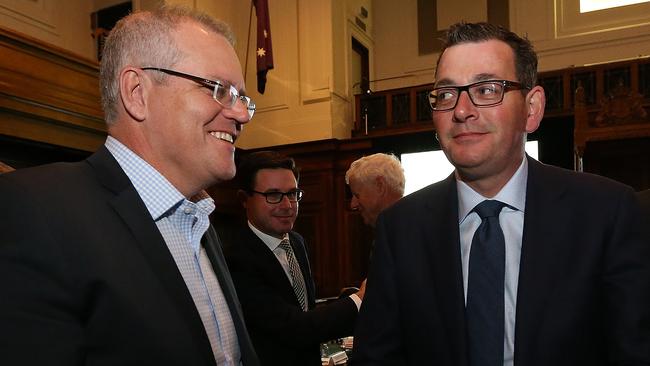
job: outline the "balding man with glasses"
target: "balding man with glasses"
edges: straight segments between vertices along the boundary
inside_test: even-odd
[[[429,97],[435,129],[442,149],[456,170],[446,180],[431,185],[400,200],[381,214],[376,225],[376,245],[368,280],[368,288],[355,333],[355,346],[351,364],[355,366],[423,366],[499,366],[650,365],[650,245],[642,239],[639,205],[631,188],[605,178],[547,166],[527,156],[524,149],[527,134],[537,129],[544,115],[545,93],[537,83],[537,57],[530,42],[504,28],[486,23],[460,23],[450,26],[436,69],[434,88]]]
[[[304,192],[298,188],[299,174],[293,159],[272,151],[261,151],[244,156],[238,167],[236,179],[239,185],[238,196],[246,212],[247,222],[230,234],[225,241],[225,254],[243,309],[248,329],[261,362],[265,366],[281,365],[286,366],[317,366],[321,364],[319,343],[351,335],[365,289],[362,284],[360,291],[322,306],[316,307],[315,287],[306,246],[302,236],[292,230]]]
[[[260,365],[242,318],[241,308],[216,234],[208,219],[216,204],[204,190],[216,183],[232,179],[235,175],[234,144],[244,124],[251,120],[256,106],[245,94],[245,84],[229,26],[205,14],[182,7],[164,7],[153,11],[135,12],[120,20],[107,38],[100,67],[101,94],[108,134],[105,144],[85,161],[26,169],[0,175],[0,347],[0,365],[148,365],[255,366]]]

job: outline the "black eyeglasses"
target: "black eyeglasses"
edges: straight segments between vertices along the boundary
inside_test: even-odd
[[[248,191],[251,193],[254,193],[262,195],[265,197],[267,203],[272,204],[277,204],[281,202],[285,195],[290,202],[297,202],[301,200],[303,196],[304,191],[300,189],[296,189],[286,192],[273,191],[269,192],[261,192],[253,190]]]
[[[433,89],[429,95],[429,102],[433,111],[447,111],[455,108],[462,91],[466,91],[472,103],[478,107],[487,107],[496,105],[502,102],[505,92],[511,90],[529,89],[520,83],[506,80],[488,80],[486,81],[481,81],[467,85],[461,86],[444,86]]]
[[[238,100],[241,100],[245,107],[247,108],[249,119],[252,119],[256,109],[256,106],[249,96],[240,95],[236,88],[231,84],[229,82],[217,80],[212,80],[172,70],[154,67],[143,67],[142,70],[152,70],[187,79],[202,85],[207,88],[212,90],[212,98],[225,108],[232,108]]]

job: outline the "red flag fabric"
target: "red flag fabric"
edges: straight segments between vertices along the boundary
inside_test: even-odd
[[[254,4],[256,9],[257,21],[257,46],[256,50],[257,66],[257,89],[260,94],[264,94],[267,79],[266,77],[268,70],[273,69],[273,62],[272,47],[269,16],[268,5],[268,0],[254,0]]]

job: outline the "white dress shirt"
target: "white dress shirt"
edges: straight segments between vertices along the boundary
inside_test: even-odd
[[[499,216],[499,223],[503,231],[505,242],[505,269],[504,308],[505,312],[504,337],[504,366],[512,366],[514,354],[514,338],[517,290],[524,221],[527,178],[527,161],[525,156],[520,167],[501,190],[493,197],[484,197],[475,191],[462,181],[457,180],[457,185],[459,208],[459,223],[463,281],[465,300],[467,300],[468,274],[470,252],[473,236],[482,220],[477,213],[472,211],[476,205],[487,199],[497,200],[507,204],[502,210]]]

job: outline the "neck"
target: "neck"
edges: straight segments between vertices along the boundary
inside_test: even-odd
[[[508,165],[498,173],[486,175],[478,175],[465,171],[461,168],[456,168],[455,173],[456,179],[464,182],[478,193],[487,198],[491,198],[497,195],[513,176],[521,165],[522,160],[519,160],[516,164],[512,163]]]

